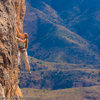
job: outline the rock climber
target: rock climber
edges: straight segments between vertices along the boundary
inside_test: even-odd
[[[28,34],[27,33],[21,34],[18,29],[17,27],[16,29],[17,37],[16,38],[18,42],[18,63],[19,67],[21,67],[21,63],[20,56],[22,54],[24,59],[25,65],[25,69],[30,73],[31,73],[30,69],[30,65],[29,64],[27,52],[28,44]]]

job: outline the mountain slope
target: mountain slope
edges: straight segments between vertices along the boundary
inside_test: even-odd
[[[42,60],[56,62],[62,62],[75,63],[94,64],[98,64],[99,62],[99,58],[98,53],[96,49],[96,46],[92,45],[85,39],[80,36],[74,32],[70,31],[66,26],[67,25],[65,22],[63,17],[61,18],[59,13],[58,10],[54,9],[53,10],[53,5],[51,5],[54,1],[49,1],[47,3],[43,1],[38,0],[36,1],[26,1],[27,8],[26,15],[24,23],[24,31],[29,33],[30,36],[29,41],[30,39],[28,54]],[[50,5],[48,5],[49,3]],[[55,1],[56,2],[56,0]]]

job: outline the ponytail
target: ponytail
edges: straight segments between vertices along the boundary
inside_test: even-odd
[[[26,39],[25,47],[27,50],[28,46],[28,39]]]

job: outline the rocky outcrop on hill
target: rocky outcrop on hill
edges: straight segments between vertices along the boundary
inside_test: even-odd
[[[21,97],[22,95],[20,90],[18,86],[19,80],[18,74],[19,72],[17,60],[17,43],[15,38],[16,34],[15,30],[16,26],[16,22],[17,22],[17,26],[21,27],[20,28],[21,33],[23,31],[22,26],[23,28],[23,21],[25,10],[25,0],[0,0],[0,97],[9,97],[7,98],[16,97]],[[4,90],[4,94],[3,92]]]

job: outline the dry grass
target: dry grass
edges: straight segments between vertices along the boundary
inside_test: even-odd
[[[23,96],[26,97],[30,97],[30,99],[31,100],[100,100],[100,86],[96,86],[92,87],[88,87],[82,88],[84,87],[78,88],[65,89],[61,90],[44,90],[46,89],[42,90],[29,88],[26,88],[22,89]],[[29,99],[25,99],[28,100],[29,100]]]

